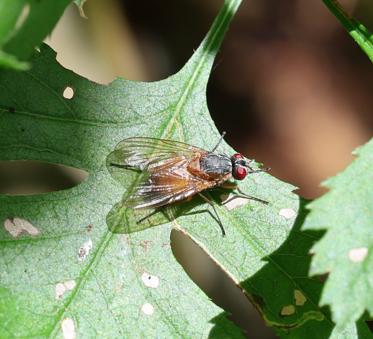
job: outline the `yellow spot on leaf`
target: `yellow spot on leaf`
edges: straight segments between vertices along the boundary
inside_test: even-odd
[[[307,299],[302,292],[298,290],[294,290],[294,297],[296,306],[303,306],[307,300]]]
[[[281,310],[280,314],[283,316],[289,316],[295,313],[295,307],[292,305],[286,305],[288,306],[284,306]]]

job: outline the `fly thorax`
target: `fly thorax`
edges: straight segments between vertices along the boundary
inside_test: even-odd
[[[200,167],[201,171],[213,176],[218,176],[227,174],[232,172],[232,163],[229,157],[223,155],[212,153],[207,153],[207,154],[201,157],[200,160]]]

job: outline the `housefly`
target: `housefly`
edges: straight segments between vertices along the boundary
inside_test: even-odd
[[[178,141],[145,137],[134,137],[125,139],[118,144],[115,151],[119,163],[110,163],[111,166],[139,171],[145,173],[145,178],[138,183],[133,192],[124,202],[126,206],[134,209],[157,208],[184,200],[189,200],[192,196],[199,194],[213,208],[223,235],[225,232],[221,221],[212,201],[201,192],[216,187],[236,188],[235,184],[226,185],[229,179],[243,180],[249,174],[269,170],[265,169],[254,170],[250,165],[251,161],[244,158],[242,154],[238,153],[229,156],[215,152],[226,134],[224,132],[215,147],[209,151]],[[255,200],[265,204],[269,202],[245,194],[238,189],[239,194],[234,196]]]

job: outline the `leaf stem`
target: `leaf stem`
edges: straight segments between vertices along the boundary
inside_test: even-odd
[[[332,13],[341,23],[355,41],[366,54],[373,63],[373,36],[371,32],[362,24],[358,21],[350,16],[346,12],[337,0],[322,0],[327,7]]]
[[[225,0],[224,4],[219,13],[207,35],[201,45],[202,49],[204,47],[215,53],[212,54],[215,55],[219,48],[223,40],[225,34],[228,28],[230,23],[238,9],[242,1],[243,0]]]

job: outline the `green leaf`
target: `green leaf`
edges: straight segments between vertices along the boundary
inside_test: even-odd
[[[336,17],[341,23],[355,41],[370,59],[373,63],[373,36],[371,32],[361,23],[347,14],[337,0],[322,0],[328,8]]]
[[[328,308],[318,306],[321,292],[323,285],[323,280],[317,277],[309,278],[308,274],[311,258],[309,251],[313,244],[320,239],[322,232],[318,231],[300,231],[308,212],[305,208],[306,201],[301,199],[297,217],[288,237],[279,249],[264,259],[267,264],[252,276],[241,284],[250,295],[254,303],[261,311],[268,325],[272,326],[276,331],[277,335],[283,338],[369,338],[369,336],[360,337],[361,333],[368,334],[369,330],[364,322],[359,320],[356,324],[352,323],[342,331],[334,327]]]
[[[311,249],[314,254],[311,269],[311,274],[319,274],[330,273],[322,294],[321,305],[331,305],[333,319],[340,329],[361,317],[365,309],[372,315],[373,311],[373,294],[370,282],[373,278],[370,268],[373,263],[372,255],[373,247],[373,237],[372,233],[373,219],[373,193],[371,187],[373,180],[373,173],[371,169],[373,165],[373,139],[356,152],[357,158],[346,170],[335,177],[328,180],[323,184],[331,190],[326,194],[309,205],[311,212],[305,223],[305,229],[319,230],[326,229],[326,235]]]
[[[49,0],[0,0],[0,67],[13,68],[19,70],[29,69],[29,65],[24,61],[29,59],[35,49],[52,30],[60,17],[71,0],[61,0],[57,1]]]

